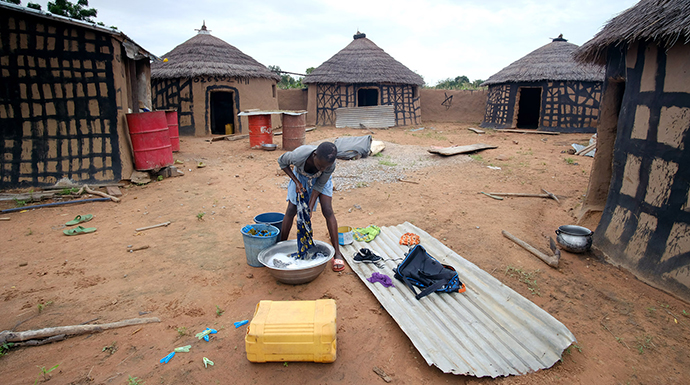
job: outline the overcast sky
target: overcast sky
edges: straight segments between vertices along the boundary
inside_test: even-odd
[[[637,0],[351,0],[344,1],[314,0],[166,0],[89,0],[89,6],[98,9],[96,21],[115,26],[148,51],[161,57],[178,45],[193,37],[204,20],[212,35],[222,39],[265,65],[276,65],[287,71],[302,73],[309,67],[317,67],[350,43],[358,29],[391,56],[425,78],[426,84],[435,85],[439,80],[465,75],[472,80],[483,80],[532,51],[548,43],[561,32],[569,42],[580,45],[593,37],[610,18],[636,4]],[[47,0],[33,0],[47,10]]]

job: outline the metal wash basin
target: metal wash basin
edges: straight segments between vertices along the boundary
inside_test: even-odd
[[[272,246],[261,251],[258,256],[259,262],[268,268],[272,276],[277,280],[283,283],[292,284],[300,284],[309,282],[313,280],[321,274],[329,261],[333,258],[335,251],[331,245],[322,241],[314,240],[315,246],[326,257],[305,261],[297,260],[286,256],[297,251],[297,240],[288,240],[279,242]],[[285,267],[279,267],[286,263],[290,264]]]

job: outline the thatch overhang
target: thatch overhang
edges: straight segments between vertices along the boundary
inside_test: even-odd
[[[599,65],[582,64],[575,61],[572,54],[578,47],[559,36],[550,43],[532,52],[499,71],[484,82],[483,86],[506,83],[546,81],[550,80],[559,81],[588,81],[601,82],[604,78],[604,67]]]
[[[354,40],[347,46],[318,67],[303,79],[303,84],[318,83],[341,83],[345,84],[372,83],[407,84],[420,86],[424,84],[423,78],[396,60],[370,40],[366,38],[365,34],[359,33],[354,36]]]
[[[163,56],[168,62],[156,62],[151,64],[151,79],[162,79],[193,78],[197,76],[222,76],[244,78],[264,78],[280,81],[280,77],[269,70],[265,66],[228,43],[210,34],[204,25],[197,35],[184,42]]]
[[[602,65],[606,64],[607,51],[610,46],[622,48],[637,41],[647,41],[654,42],[664,48],[669,48],[677,43],[690,44],[690,0],[643,0],[610,20],[604,28],[575,52],[575,60],[584,63],[596,63]]]
[[[125,53],[130,59],[137,60],[148,59],[153,61],[162,60],[144,49],[122,32],[116,29],[104,27],[99,25],[94,22],[84,21],[50,13],[46,11],[38,10],[0,1],[0,9],[4,9],[8,11],[14,11],[44,19],[66,24],[70,24],[79,27],[110,35],[121,43],[125,49]]]

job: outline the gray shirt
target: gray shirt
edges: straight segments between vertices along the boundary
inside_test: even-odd
[[[317,178],[313,185],[313,189],[321,193],[328,180],[335,169],[335,162],[328,168],[324,171],[313,174],[308,173],[305,169],[305,164],[310,155],[316,150],[317,146],[311,145],[303,145],[292,151],[284,153],[278,159],[279,167],[283,169],[291,165],[294,166],[293,172],[298,173],[308,178],[312,179]]]

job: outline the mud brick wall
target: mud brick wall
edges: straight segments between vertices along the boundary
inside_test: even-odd
[[[54,184],[63,177],[84,182],[94,182],[120,180],[122,169],[117,125],[118,111],[113,73],[113,67],[119,47],[115,47],[111,36],[81,27],[4,10],[0,17],[0,72],[2,76],[0,93],[0,189]]]
[[[690,45],[677,44],[670,49],[661,48],[652,43],[641,43],[632,46],[623,54],[616,48],[610,50],[608,55],[607,76],[614,78],[625,77],[625,90],[622,100],[613,157],[613,171],[607,203],[594,237],[595,245],[617,263],[631,270],[635,276],[690,301],[690,166]],[[618,69],[618,73],[611,73],[610,69]]]
[[[489,87],[488,94],[482,127],[491,128],[512,128],[516,126],[519,101],[519,91],[521,87],[536,88],[542,88],[538,129],[543,131],[572,132],[595,132],[598,125],[599,105],[601,100],[602,82],[547,81],[540,82],[529,82],[496,84]]]

